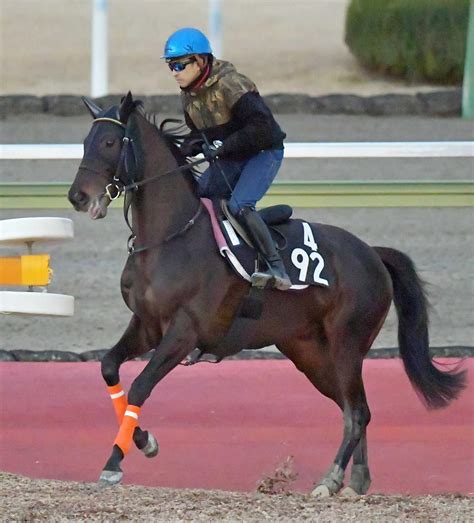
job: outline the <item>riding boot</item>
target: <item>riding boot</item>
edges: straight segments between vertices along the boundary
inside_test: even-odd
[[[283,262],[276,248],[275,243],[266,224],[256,210],[251,207],[245,207],[238,213],[238,218],[246,230],[259,253],[265,260],[269,267],[269,271],[265,272],[258,271],[251,276],[253,286],[264,288],[270,283],[272,287],[282,290],[288,290],[291,286],[291,282],[289,277],[286,272]]]

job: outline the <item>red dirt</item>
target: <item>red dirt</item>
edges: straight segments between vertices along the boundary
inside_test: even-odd
[[[189,368],[179,367],[158,386],[142,410],[141,426],[151,430],[160,443],[161,451],[157,458],[148,461],[134,448],[123,462],[124,483],[153,486],[253,491],[259,481],[290,455],[294,456],[294,469],[299,475],[292,488],[297,491],[308,491],[329,466],[335,454],[342,435],[342,419],[336,405],[324,397],[287,361],[229,361],[213,366],[204,364]],[[97,363],[30,363],[2,362],[0,368],[1,410],[0,468],[5,471],[32,477],[80,481],[95,481],[108,456],[116,431],[116,422]],[[467,494],[474,492],[474,461],[472,451],[474,410],[472,382],[453,406],[441,411],[427,412],[409,384],[399,360],[366,360],[364,368],[364,377],[372,418],[368,433],[371,470],[373,481],[370,492],[388,494],[399,493],[415,495],[457,492]],[[122,367],[122,383],[127,387],[146,362],[129,362]],[[472,375],[474,362],[472,358],[464,363]]]

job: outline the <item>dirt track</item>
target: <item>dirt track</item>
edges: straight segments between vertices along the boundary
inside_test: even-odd
[[[70,319],[1,317],[2,330],[10,334],[0,337],[0,348],[37,350],[54,349],[78,352],[110,347],[118,338],[128,322],[129,313],[122,301],[119,289],[119,278],[126,256],[127,230],[120,211],[110,212],[108,217],[100,222],[92,222],[87,216],[69,211],[2,211],[1,218],[28,216],[67,216],[75,221],[76,238],[73,242],[52,248],[52,265],[55,270],[51,291],[74,294],[76,298],[76,315]],[[472,230],[473,212],[470,208],[380,209],[354,209],[296,210],[296,216],[341,226],[358,235],[370,244],[392,246],[408,253],[415,261],[427,283],[433,307],[431,313],[431,342],[433,346],[454,345],[474,345],[472,266],[474,239]],[[458,119],[279,115],[278,119],[288,134],[287,142],[306,141],[437,140],[473,140],[472,123]],[[403,179],[472,179],[472,159],[315,160],[286,160],[278,179],[318,179],[322,180],[365,179],[380,180]],[[88,117],[69,118],[36,115],[8,118],[2,122],[0,143],[76,143],[82,141],[91,124]],[[5,161],[2,165],[2,179],[6,181],[72,181],[79,161]],[[375,345],[379,347],[393,347],[397,345],[395,319],[391,314]]]
[[[331,522],[362,521],[459,522],[472,521],[473,499],[465,496],[408,497],[394,496],[374,496],[351,499],[335,498],[327,500],[317,500],[308,495],[297,494],[269,495],[254,493],[247,494],[218,491],[161,489],[132,486],[120,486],[99,491],[95,484],[37,480],[0,472],[3,499],[0,503],[1,518],[5,521],[120,521],[158,521],[162,522],[221,521],[272,522],[305,521]]]
[[[414,92],[437,87],[422,85],[411,85],[372,76],[358,66],[343,41],[345,12],[349,0],[299,0],[293,3],[282,0],[262,1],[241,0],[222,3],[223,55],[255,80],[263,94],[275,92],[297,92],[310,94],[351,93],[366,95],[391,92]],[[125,245],[128,233],[119,212],[111,212],[105,221],[93,223],[86,217],[70,211],[7,211],[1,217],[54,215],[71,217],[75,222],[76,238],[74,242],[51,249],[55,273],[51,291],[69,293],[76,295],[76,313],[73,319],[0,318],[2,329],[9,335],[0,337],[0,347],[10,349],[65,349],[77,352],[108,347],[114,343],[128,322],[129,313],[122,302],[119,290],[119,277],[126,255]],[[346,227],[369,243],[396,247],[411,254],[428,283],[433,307],[431,315],[431,340],[433,345],[474,345],[472,272],[473,236],[471,229],[473,214],[471,209],[330,209],[297,211],[296,216]],[[1,93],[31,93],[35,95],[89,92],[90,3],[79,0],[38,2],[31,0],[2,0],[0,66],[2,73]],[[110,92],[122,93],[131,88],[134,93],[152,94],[177,93],[177,87],[159,59],[163,43],[169,33],[180,26],[193,25],[207,30],[207,3],[190,0],[175,2],[170,0],[126,2],[111,0],[109,27],[110,59]],[[473,140],[473,123],[457,119],[282,115],[277,117],[288,134],[288,141]],[[293,160],[285,162],[278,179],[360,180],[425,179],[472,179],[472,160],[446,159],[360,160]],[[63,118],[36,115],[6,118],[1,124],[0,143],[76,143],[82,141],[90,125],[88,117]],[[78,162],[58,161],[5,161],[1,164],[3,181],[72,181]],[[391,314],[375,346],[396,346],[396,324]]]
[[[0,520],[5,521],[127,520],[136,521],[375,521],[472,522],[473,499],[460,496],[425,497],[373,496],[349,500],[337,498],[319,501],[302,494],[272,496],[211,491],[175,490],[125,486],[99,492],[93,484],[35,480],[0,472]],[[224,55],[257,82],[262,93],[298,92],[316,95],[339,92],[367,95],[391,92],[410,92],[433,89],[427,85],[410,86],[369,75],[359,68],[342,41],[346,0],[302,0],[240,1],[223,3]],[[3,212],[1,217],[53,215],[70,217],[75,221],[76,239],[72,243],[51,249],[55,273],[51,291],[76,294],[76,315],[73,319],[0,318],[0,349],[66,349],[78,352],[110,346],[118,337],[130,317],[120,298],[118,282],[125,255],[126,228],[118,211],[99,224],[70,211]],[[429,284],[432,302],[431,337],[433,345],[474,345],[472,270],[473,246],[472,209],[324,209],[296,213],[300,216],[346,227],[370,243],[395,246],[411,254]],[[89,93],[89,3],[79,0],[38,2],[33,0],[2,0],[1,13],[0,94],[23,93],[41,94]],[[110,92],[122,93],[130,89],[139,94],[175,93],[177,88],[158,59],[166,34],[182,25],[194,25],[206,29],[206,9],[196,9],[196,0],[124,1],[110,0]],[[458,120],[387,118],[316,117],[290,116],[279,118],[288,134],[288,141],[439,140],[473,140],[472,124]],[[288,161],[279,179],[472,179],[472,164],[465,160],[420,160],[354,161]],[[74,143],[82,140],[90,124],[87,118],[49,118],[39,116],[10,118],[2,122],[0,143]],[[71,181],[78,162],[31,162],[2,162],[2,181]],[[375,345],[396,346],[396,324],[392,314]]]

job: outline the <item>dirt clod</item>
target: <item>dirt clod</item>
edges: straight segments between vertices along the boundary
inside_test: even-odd
[[[295,481],[299,474],[294,469],[294,456],[288,456],[283,462],[278,465],[273,473],[269,475],[265,475],[259,482],[257,486],[257,492],[265,494],[282,494],[289,492],[291,484]]]

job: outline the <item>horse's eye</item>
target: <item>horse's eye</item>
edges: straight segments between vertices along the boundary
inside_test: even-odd
[[[106,147],[112,147],[114,145],[115,141],[116,140],[107,140],[106,143]]]

